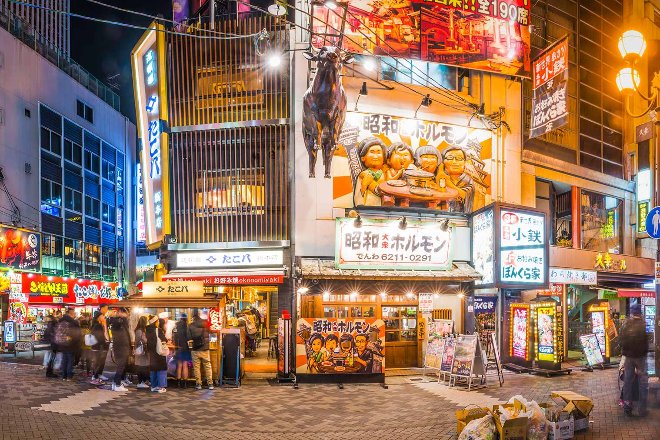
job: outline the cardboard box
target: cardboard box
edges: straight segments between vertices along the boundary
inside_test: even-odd
[[[527,417],[518,417],[506,420],[503,425],[501,422],[500,417],[499,407],[509,408],[520,413],[526,412],[525,406],[517,400],[512,404],[495,405],[493,408],[493,415],[500,440],[526,440],[529,421]]]
[[[588,429],[589,422],[588,417],[593,408],[593,401],[589,398],[570,391],[551,391],[551,398],[558,398],[564,401],[566,404],[562,410],[574,416],[574,431],[578,431]]]
[[[565,440],[574,438],[575,427],[574,418],[571,414],[568,419],[563,421],[555,422],[548,422],[549,431],[548,440]]]
[[[457,423],[457,436],[459,436],[462,431],[470,421],[478,419],[491,414],[490,409],[488,408],[479,407],[473,406],[475,407],[466,408],[455,412]]]

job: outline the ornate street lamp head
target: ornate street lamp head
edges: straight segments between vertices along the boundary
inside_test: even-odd
[[[624,59],[633,62],[637,61],[644,53],[647,45],[644,36],[639,31],[633,30],[629,30],[624,32],[620,38],[619,37],[618,47],[621,54]]]
[[[618,88],[620,92],[624,94],[629,95],[633,94],[638,87],[640,83],[640,78],[639,74],[636,69],[628,67],[621,69],[617,75],[616,79],[616,83]]]

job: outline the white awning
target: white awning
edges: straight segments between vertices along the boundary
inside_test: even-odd
[[[310,258],[302,258],[300,265],[303,277],[308,278],[331,279],[359,279],[382,280],[425,280],[448,281],[461,281],[468,282],[483,278],[472,266],[465,262],[454,262],[451,270],[393,270],[371,269],[336,269],[334,260],[330,259]]]

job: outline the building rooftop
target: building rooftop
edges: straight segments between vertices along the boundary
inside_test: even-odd
[[[120,111],[120,97],[106,85],[100,81],[67,55],[59,50],[45,38],[37,32],[26,22],[9,10],[0,3],[0,28],[4,29],[41,55],[72,78],[104,101],[117,111]]]

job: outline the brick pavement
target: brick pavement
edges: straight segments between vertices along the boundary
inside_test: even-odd
[[[444,385],[429,382],[413,383],[407,378],[389,378],[389,390],[373,385],[346,385],[343,391],[332,385],[302,385],[296,390],[288,386],[271,386],[264,382],[244,386],[239,389],[217,389],[213,391],[200,391],[172,389],[166,394],[158,395],[134,389],[98,406],[91,406],[80,415],[68,415],[34,408],[58,408],[48,403],[71,396],[93,387],[83,382],[66,382],[45,378],[42,370],[32,366],[0,363],[0,439],[145,439],[169,437],[189,438],[256,439],[329,439],[353,437],[368,439],[416,439],[425,438],[446,439],[455,438],[454,411],[469,400],[486,401],[505,400],[518,393],[530,399],[546,401],[551,390],[568,389],[592,397],[595,403],[590,430],[578,435],[577,439],[660,439],[660,409],[652,407],[650,416],[643,419],[626,418],[617,404],[616,370],[597,371],[592,373],[576,371],[569,375],[549,378],[526,375],[507,374],[504,386],[500,388],[496,383],[479,391],[448,390]],[[85,407],[85,403],[78,403],[77,408]]]

